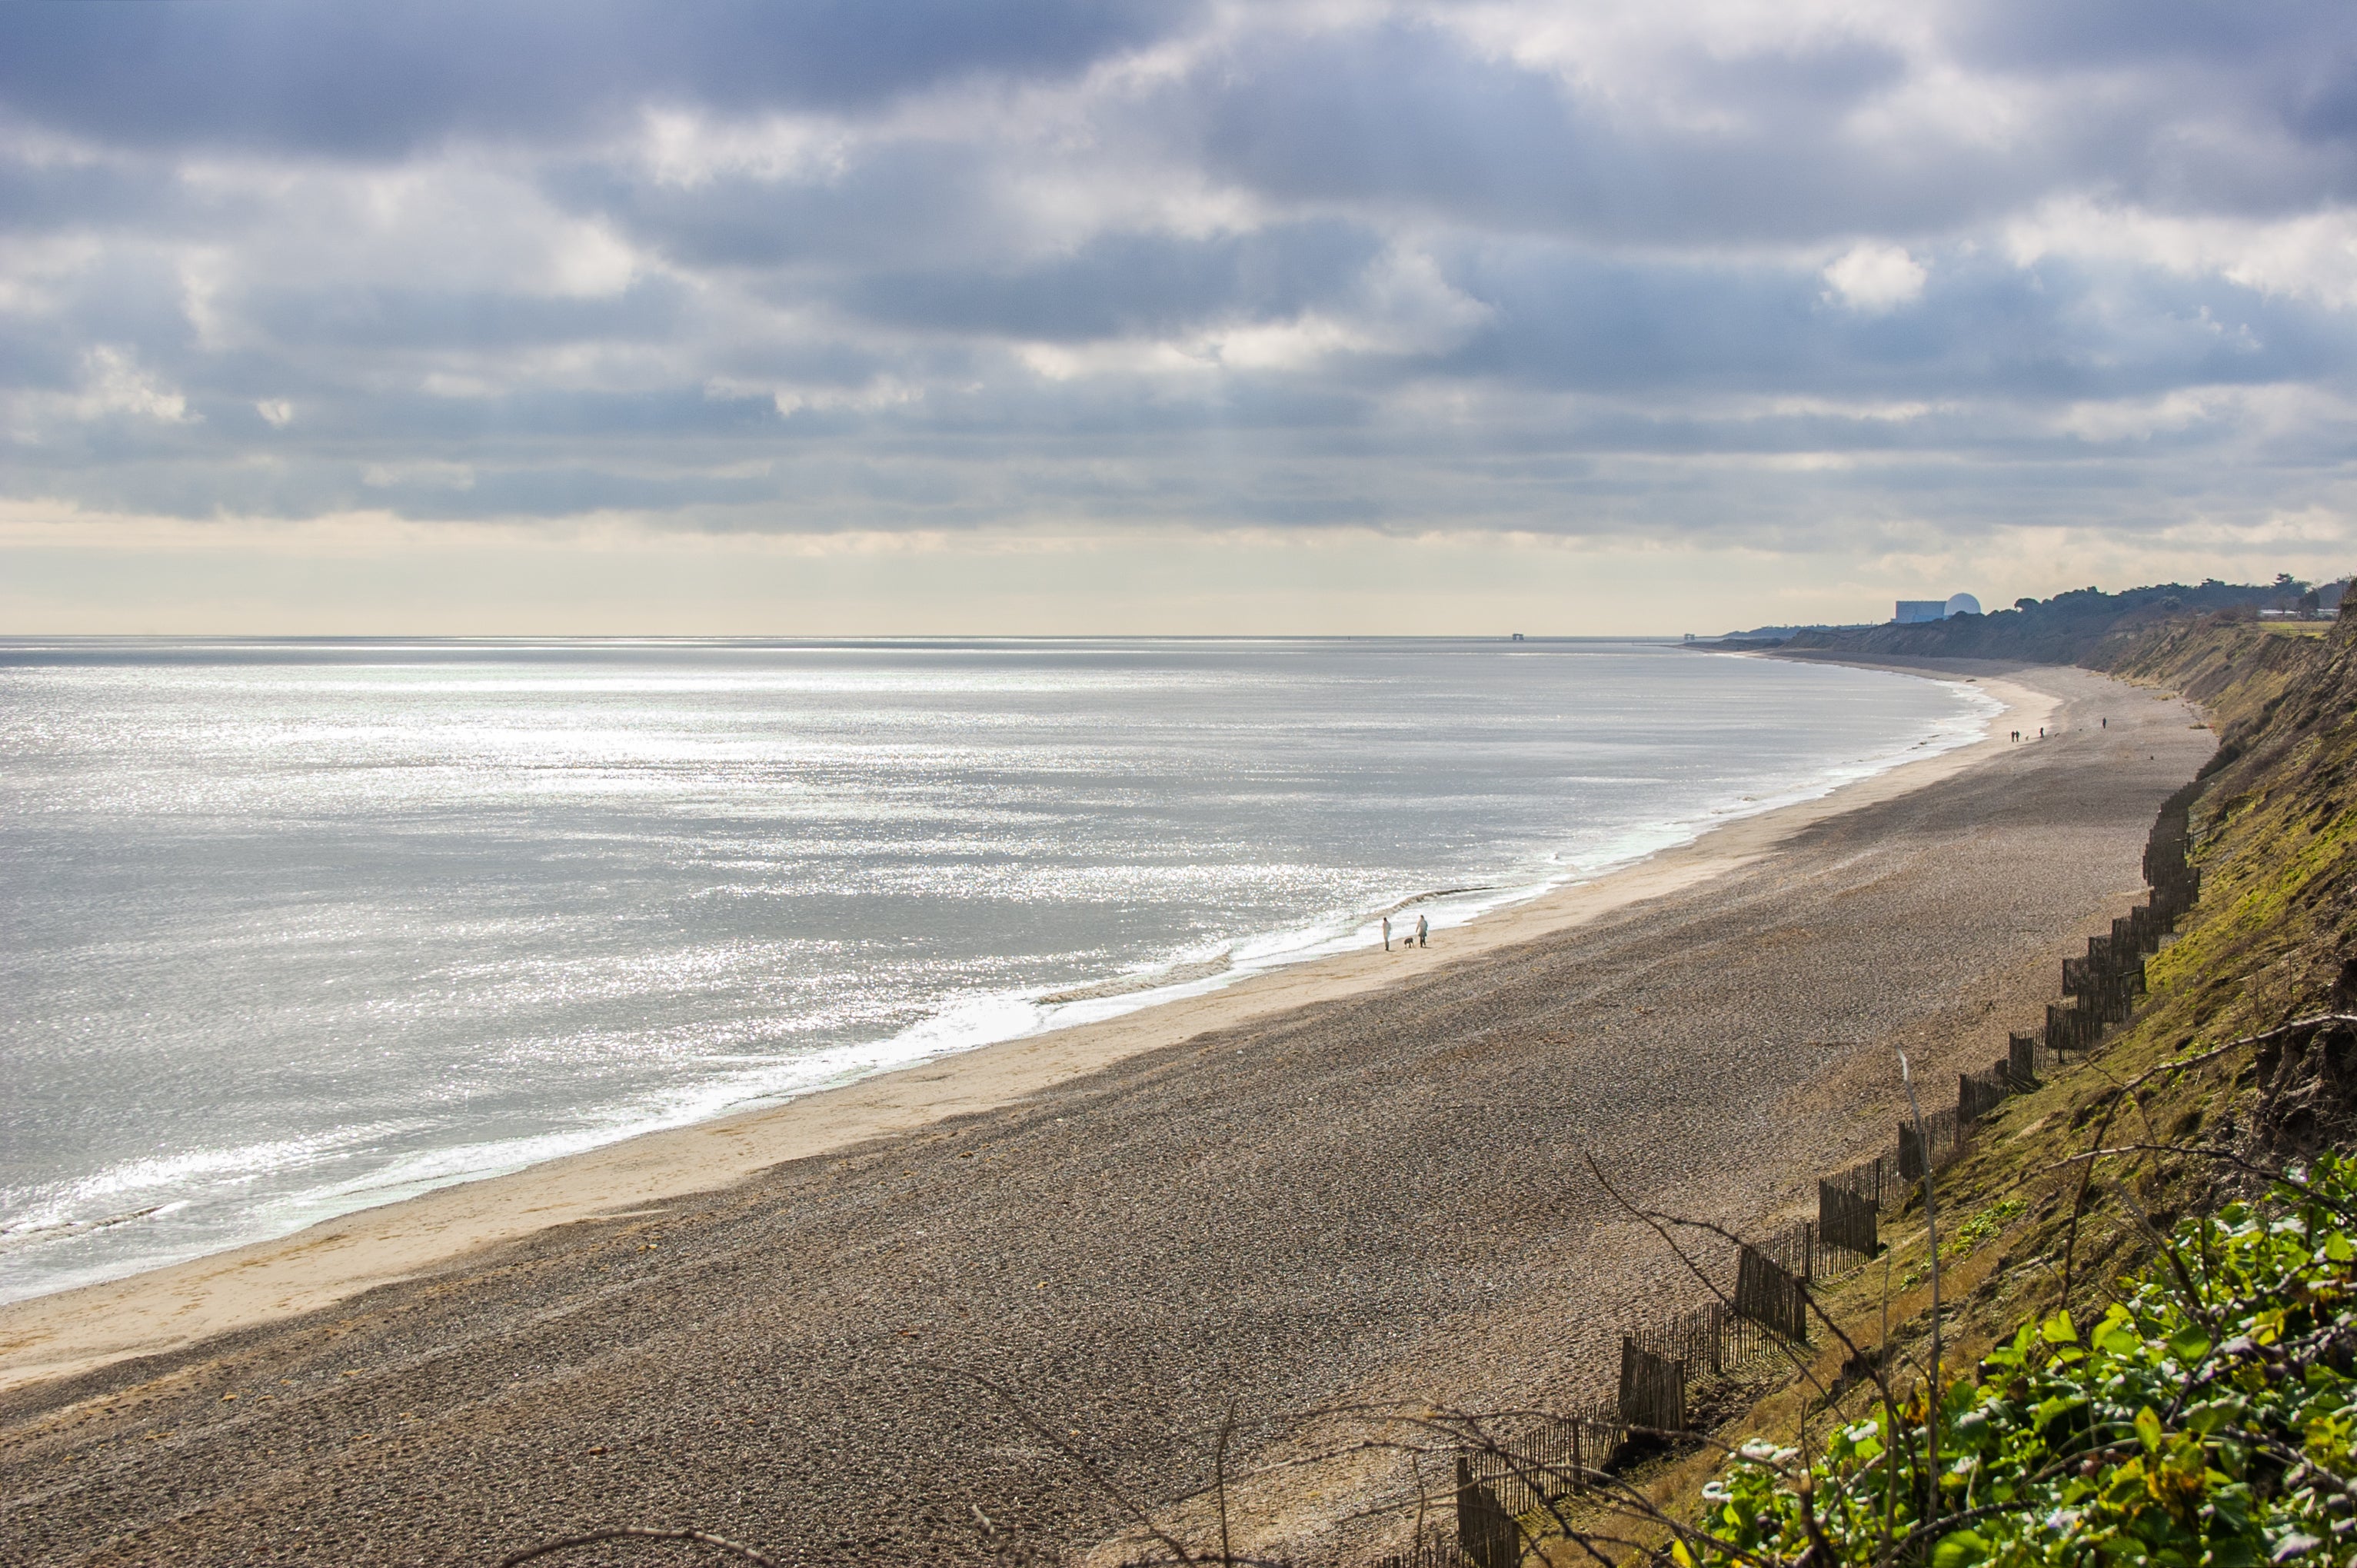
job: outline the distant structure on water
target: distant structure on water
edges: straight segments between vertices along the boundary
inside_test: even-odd
[[[1958,593],[1944,600],[1900,600],[1896,602],[1895,623],[1901,625],[1937,621],[1958,615],[1981,615],[1981,605],[1975,596],[1966,593]]]

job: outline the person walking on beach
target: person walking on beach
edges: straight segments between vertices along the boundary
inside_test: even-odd
[[[1415,943],[1420,948],[1427,946],[1428,923],[1426,918],[1420,914],[1415,931]]]
[[[1383,950],[1387,952],[1392,951],[1391,940],[1391,921],[1387,915],[1382,918],[1382,932]]]

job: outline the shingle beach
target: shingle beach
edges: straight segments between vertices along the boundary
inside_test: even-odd
[[[1813,1176],[1887,1143],[1899,1097],[1897,1047],[1934,1086],[1991,1059],[2056,996],[2057,960],[2132,902],[2152,814],[2211,750],[2182,703],[2074,670],[1961,671],[2050,694],[2052,739],[1992,745],[1910,787],[1866,788],[1765,830],[1762,851],[1554,930],[1502,942],[1447,932],[1416,956],[1351,955],[1367,979],[1279,1010],[1203,1012],[1184,1036],[931,1108],[697,1195],[657,1190],[632,1213],[584,1219],[561,1206],[339,1305],[225,1317],[228,1335],[23,1381],[0,1395],[0,1561],[30,1563],[487,1563],[534,1541],[615,1522],[697,1526],[802,1563],[915,1563],[1107,1558],[1132,1522],[1071,1455],[1155,1509],[1209,1479],[1212,1434],[1232,1412],[1235,1468],[1297,1450],[1304,1412],[1401,1399],[1473,1406],[1582,1399],[1603,1389],[1621,1328],[1690,1304],[1676,1262],[1601,1190],[1588,1160],[1635,1200],[1739,1228],[1795,1213]],[[1395,1515],[1334,1522],[1401,1494],[1399,1461],[1379,1455],[1243,1488],[1237,1529],[1306,1559],[1341,1557],[1399,1532]],[[0,1370],[34,1364],[148,1287],[137,1281],[0,1312]],[[608,1547],[556,1558],[565,1563],[697,1561],[682,1549]],[[251,1262],[264,1269],[331,1238],[295,1237]],[[951,1081],[991,1066],[955,1058],[917,1070]]]

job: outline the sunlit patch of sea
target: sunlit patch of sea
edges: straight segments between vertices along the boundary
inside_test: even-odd
[[[414,642],[0,641],[0,1294],[16,1298],[253,1240],[356,1208],[998,1040],[1118,1013],[1375,940],[1375,918],[1412,899],[1437,929],[1688,841],[1712,827],[1973,739],[1994,705],[1968,686],[1859,670],[1697,654],[1662,643],[1354,641]]]

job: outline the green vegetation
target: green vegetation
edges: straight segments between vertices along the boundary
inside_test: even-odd
[[[2008,659],[2051,663],[2082,663],[2101,669],[2158,628],[2190,626],[2206,617],[2240,620],[2258,632],[2260,610],[2298,612],[2313,602],[2307,597],[2308,584],[2283,575],[2271,585],[2239,585],[2209,580],[2198,585],[2165,584],[2106,593],[2093,587],[2062,593],[2046,600],[2020,599],[2010,608],[1931,622],[1836,629],[1803,628],[1781,640],[1787,650],[1881,656]]]
[[[2327,1156],[2308,1178],[2277,1183],[2267,1205],[2232,1204],[2217,1216],[2180,1223],[2166,1255],[2127,1279],[2119,1298],[2083,1334],[2066,1311],[2024,1327],[1982,1361],[1978,1378],[1944,1386],[1937,1419],[1938,1508],[1927,1513],[1935,1434],[1925,1391],[1888,1399],[1866,1419],[1840,1428],[1815,1465],[1799,1467],[1795,1452],[1752,1444],[1706,1493],[1703,1530],[1673,1549],[1683,1565],[1800,1560],[1873,1564],[1929,1554],[1933,1567],[2139,1563],[2244,1568],[2264,1562],[2348,1563],[2357,1542],[2357,1378],[2351,1375],[2357,1337],[2357,1162]]]
[[[2357,1032],[2332,1028],[2210,1056],[2212,1048],[2318,1013],[2357,1013],[2357,617],[2317,637],[2287,637],[2243,614],[2179,616],[2107,630],[2080,655],[2090,665],[2201,701],[2222,739],[2191,813],[2204,893],[2178,939],[2149,963],[2150,998],[2093,1059],[2006,1103],[1940,1181],[1942,1224],[1943,1377],[1936,1424],[1928,1407],[1930,1238],[1919,1206],[1886,1224],[1889,1264],[1832,1288],[1820,1305],[1856,1344],[1824,1347],[1811,1372],[1727,1424],[1725,1441],[1781,1430],[1793,1445],[1750,1444],[1725,1468],[1699,1455],[1663,1471],[1650,1493],[1671,1519],[1703,1521],[1683,1550],[1700,1567],[1828,1560],[1970,1568],[1980,1563],[2206,1565],[2357,1562]],[[1940,1439],[1937,1518],[1924,1520],[1933,1431]]]
[[[1990,1205],[1976,1213],[1956,1229],[1954,1234],[1943,1241],[1943,1258],[1964,1256],[1999,1232],[2009,1223],[2022,1215],[2027,1206],[2021,1198],[2008,1198]]]
[[[2271,638],[2248,626],[2206,624],[2150,638],[2115,667],[2124,675],[2176,684],[2206,703],[2221,723],[2221,743],[2194,815],[2205,882],[2201,908],[2181,940],[2156,958],[2148,975],[2173,1024],[2189,1032],[2244,1033],[2321,1006],[2342,989],[2342,956],[2357,945],[2357,886],[2351,878],[2351,780],[2357,776],[2357,622],[2339,623],[2324,640]]]

